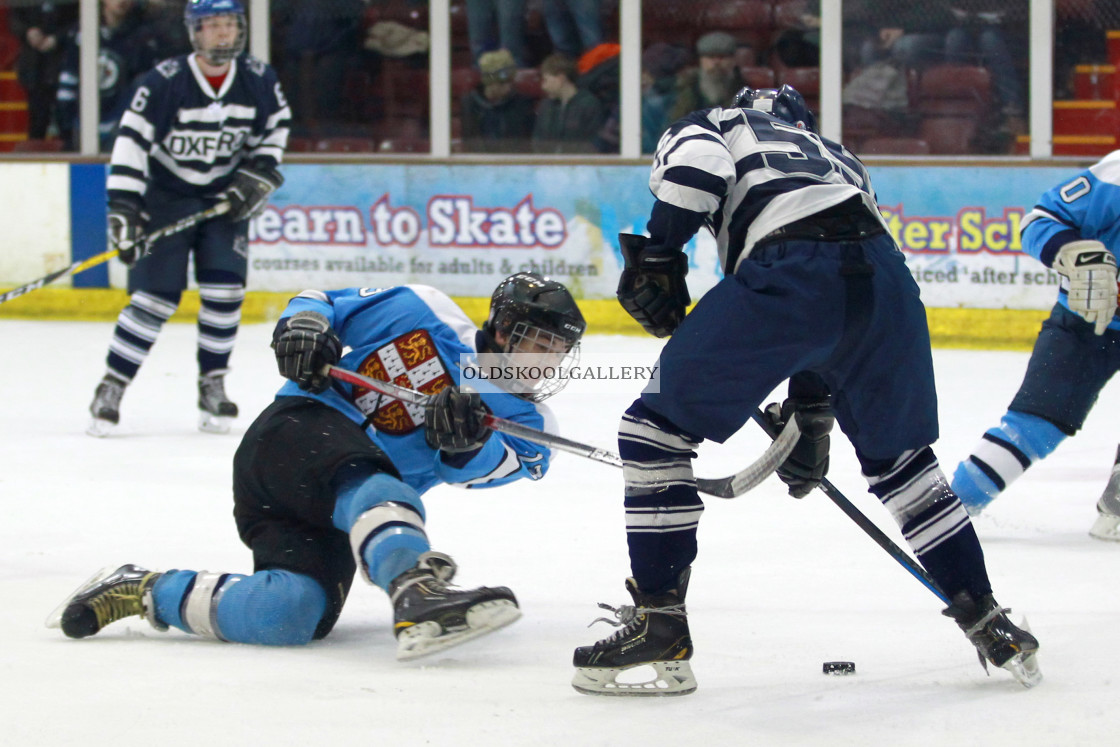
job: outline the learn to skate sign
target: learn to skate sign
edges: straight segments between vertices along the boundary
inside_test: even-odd
[[[532,194],[526,195],[514,205],[479,205],[468,195],[437,195],[430,198],[423,215],[408,205],[394,205],[389,193],[380,197],[369,209],[369,222],[364,221],[360,209],[352,207],[290,205],[280,209],[271,206],[253,222],[251,240],[265,243],[363,245],[371,244],[382,247],[413,247],[426,231],[428,246],[434,248],[557,248],[567,239],[568,231],[564,216],[556,209],[534,207]]]

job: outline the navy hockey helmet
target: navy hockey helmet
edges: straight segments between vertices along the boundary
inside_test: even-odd
[[[246,44],[247,26],[245,9],[239,0],[187,0],[184,9],[184,20],[192,46],[197,53],[213,65],[220,66],[230,61],[243,52]],[[238,31],[235,39],[231,44],[209,49],[203,48],[196,35],[201,28],[204,18],[228,15],[234,16],[237,23]]]
[[[731,107],[762,111],[790,124],[814,133],[818,133],[816,120],[801,94],[790,85],[785,84],[779,89],[754,89],[748,86],[741,89],[732,100]]]
[[[586,323],[572,295],[563,284],[536,273],[522,272],[508,277],[499,284],[492,295],[489,316],[482,328],[492,347],[504,356],[515,354],[546,356],[534,363],[557,371],[574,363],[578,355],[579,342],[586,329]],[[521,382],[527,390],[516,392],[533,401],[540,401],[562,389],[567,379],[548,377],[543,379]]]

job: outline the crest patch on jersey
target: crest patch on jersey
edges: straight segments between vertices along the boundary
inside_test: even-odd
[[[371,378],[391,382],[428,394],[435,394],[454,383],[439,357],[436,346],[427,330],[422,329],[408,332],[375,351],[364,360],[358,368],[358,372]],[[392,435],[406,435],[424,424],[424,411],[422,406],[403,403],[363,388],[355,387],[352,396],[354,404],[369,417],[371,424],[379,431]]]
[[[180,70],[180,64],[178,60],[174,58],[170,58],[158,64],[155,69],[159,72],[166,78],[171,78]]]

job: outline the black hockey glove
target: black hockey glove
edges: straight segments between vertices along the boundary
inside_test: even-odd
[[[690,299],[685,279],[688,267],[687,257],[682,252],[676,251],[669,254],[652,254],[645,251],[646,237],[632,234],[619,234],[620,249],[625,263],[617,291],[618,300],[624,309],[649,333],[659,338],[669,337],[683,321]]]
[[[132,198],[113,198],[108,205],[108,240],[110,248],[117,250],[119,260],[128,267],[132,267],[138,260],[148,252],[148,245],[146,240],[147,224],[149,217],[143,210],[140,201]]]
[[[272,345],[276,355],[279,374],[297,383],[300,388],[319,394],[329,388],[332,379],[321,371],[325,365],[337,363],[341,356],[342,347],[339,338],[324,315],[313,311],[303,311],[281,321],[275,330]]]
[[[787,398],[780,407],[777,403],[772,403],[766,407],[764,415],[779,431],[784,428],[791,415],[795,416],[800,432],[800,436],[789,456],[776,470],[779,477],[788,487],[789,494],[796,498],[803,498],[819,485],[828,473],[830,440],[829,434],[832,429],[835,419],[830,409],[830,398],[826,396],[815,398]]]
[[[272,193],[284,183],[283,177],[276,168],[262,163],[251,163],[243,165],[234,172],[232,183],[219,197],[229,201],[231,206],[228,216],[230,220],[235,222],[252,218],[264,209]]]
[[[425,436],[428,447],[452,454],[474,451],[482,446],[491,435],[491,431],[482,423],[488,411],[478,393],[464,393],[456,385],[442,389],[425,404]]]

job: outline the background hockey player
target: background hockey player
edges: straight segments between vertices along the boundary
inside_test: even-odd
[[[440,482],[480,488],[503,485],[522,478],[539,480],[549,468],[547,448],[482,427],[485,412],[539,429],[555,429],[551,412],[539,401],[559,389],[562,379],[536,380],[521,396],[493,390],[481,394],[458,389],[460,356],[488,352],[503,356],[521,353],[547,354],[557,366],[575,353],[586,323],[564,285],[526,272],[505,279],[493,293],[488,319],[480,332],[447,296],[428,286],[404,286],[383,290],[306,291],[291,301],[275,331],[274,344],[280,372],[290,380],[247,431],[234,458],[234,514],[241,539],[254,551],[254,575],[175,570],[160,574],[128,565],[88,582],[51,617],[69,637],[86,637],[121,617],[143,614],[156,628],[176,627],[208,638],[258,644],[304,644],[328,634],[340,614],[356,570],[391,596],[399,658],[410,658],[455,644],[508,624],[520,616],[515,596],[505,587],[462,590],[448,585],[457,567],[449,557],[429,550],[422,493]],[[322,368],[341,360],[340,366],[384,380],[410,380],[414,389],[436,394],[423,409],[328,379]]]
[[[649,237],[621,235],[626,266],[617,289],[621,305],[658,338],[673,335],[660,354],[660,388],[649,386],[622,416],[618,447],[625,464],[625,506],[632,577],[625,582],[635,604],[618,609],[622,629],[603,641],[576,650],[574,687],[585,693],[651,695],[690,693],[696,686],[688,661],[693,653],[684,603],[703,505],[697,493],[691,461],[704,438],[722,442],[742,427],[772,390],[789,378],[789,399],[767,411],[777,425],[795,416],[803,436],[778,472],[796,498],[806,495],[825,475],[833,417],[852,442],[871,490],[889,510],[922,564],[952,601],[945,611],[964,630],[983,658],[1027,678],[1038,641],[1013,625],[993,598],[981,548],[965,511],[945,480],[930,445],[939,435],[931,354],[924,308],[902,254],[885,229],[866,169],[848,150],[817,135],[814,117],[797,91],[785,85],[779,90],[741,90],[730,107],[696,111],[672,125],[659,141],[649,183],[656,200],[648,225]],[[726,276],[687,315],[686,257],[681,249],[704,224],[714,233]],[[657,678],[637,685],[615,680],[622,671],[649,664]]]
[[[192,252],[200,298],[198,345],[200,429],[211,432],[227,432],[238,408],[225,394],[224,381],[239,324],[247,271],[248,219],[262,209],[283,180],[277,169],[287,142],[290,112],[273,69],[245,53],[246,15],[239,0],[190,0],[185,7],[185,21],[195,53],[165,60],[140,80],[114,143],[107,186],[109,242],[130,269],[128,278],[129,304],[119,315],[107,358],[107,373],[97,388],[91,407],[90,435],[106,435],[119,421],[120,399],[147,356],[163,324],[174,313],[187,286],[188,259]],[[230,201],[231,209],[226,215],[160,240],[149,255],[145,240],[149,225],[158,228],[200,211],[223,199]]]
[[[1078,433],[1103,387],[1120,368],[1120,322],[1117,318],[1117,268],[1115,253],[1120,244],[1120,223],[1117,219],[1117,207],[1120,203],[1120,151],[1114,151],[1086,170],[1046,192],[1023,221],[1022,236],[1023,249],[1062,276],[1058,300],[1038,336],[1022,383],[999,425],[987,431],[973,453],[958,466],[952,484],[970,514],[977,515],[1030,466],[1050,454],[1067,437]],[[1097,504],[1098,516],[1089,533],[1096,538],[1120,541],[1120,508],[1114,491],[1107,489]]]

